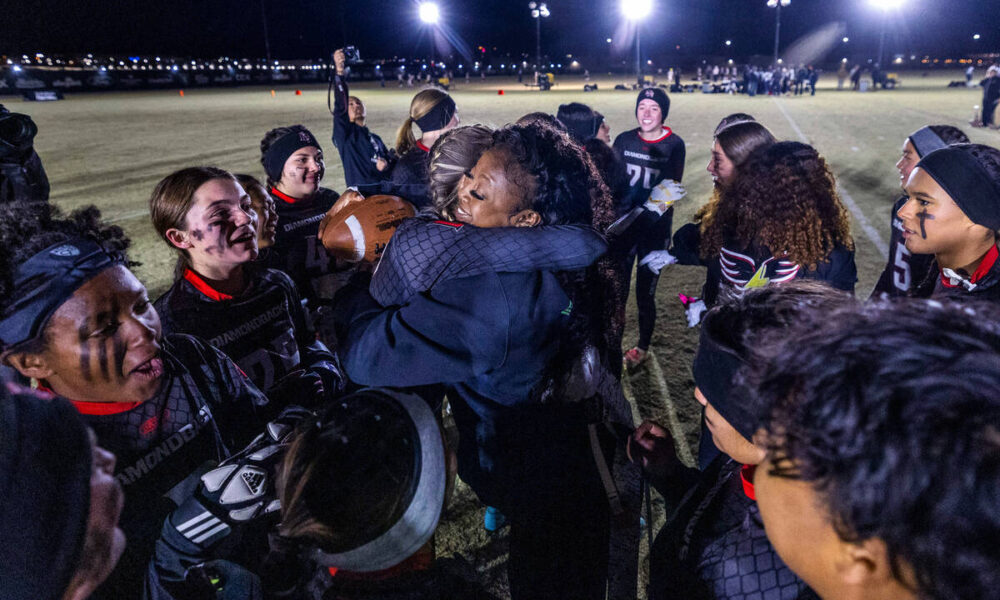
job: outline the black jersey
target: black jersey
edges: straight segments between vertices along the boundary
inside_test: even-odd
[[[650,584],[649,597],[653,599],[682,598],[689,600],[818,600],[818,596],[783,563],[767,539],[756,502],[752,499],[752,485],[742,476],[740,464],[723,455],[714,460],[698,477],[697,482],[683,498],[673,515],[657,536],[650,553]]]
[[[927,278],[935,284],[932,290],[931,297],[962,301],[983,301],[996,302],[1000,301],[1000,253],[997,246],[993,246],[987,253],[974,273],[967,277],[961,273],[949,273],[939,268],[936,262],[932,265],[932,275]],[[920,286],[921,293],[931,288],[930,283]]]
[[[889,249],[888,261],[881,275],[872,292],[871,297],[877,297],[883,295],[894,297],[916,295],[923,295],[915,289],[926,281],[934,263],[933,255],[912,254],[906,247],[902,234],[903,229],[902,221],[897,214],[908,198],[904,195],[894,203],[891,216],[891,234]]]
[[[837,289],[853,293],[857,278],[857,272],[854,251],[840,245],[835,246],[828,257],[817,264],[815,269],[809,269],[782,256],[775,256],[766,246],[754,245],[734,251],[735,244],[727,244],[720,249],[717,270],[710,266],[704,292],[706,304],[713,307],[719,298],[731,293],[738,293],[747,288],[762,287],[771,283],[781,283],[797,278],[804,278],[820,280]]]
[[[336,359],[323,343],[317,340],[314,331],[309,327],[299,294],[289,276],[277,269],[247,269],[250,281],[245,292],[236,298],[217,292],[190,269],[155,303],[164,333],[184,333],[198,335],[233,359],[259,389],[269,392],[278,381],[297,368],[314,371],[322,377],[329,392],[335,392],[341,385]],[[296,403],[309,404],[310,399],[298,398]]]
[[[334,84],[333,141],[338,149],[344,169],[345,182],[348,187],[356,187],[385,180],[390,172],[389,168],[379,172],[375,162],[380,158],[389,162],[390,155],[382,139],[367,128],[351,122],[348,117],[348,108],[349,92],[346,79],[339,75],[335,75]]]
[[[630,209],[643,204],[649,199],[650,191],[664,179],[670,179],[680,182],[683,176],[686,154],[685,142],[668,127],[663,127],[663,136],[650,142],[639,137],[639,128],[624,132],[616,137],[613,147],[625,164],[629,188],[626,205]]]
[[[117,455],[115,476],[125,492],[125,506],[119,523],[127,538],[128,548],[112,575],[99,591],[98,598],[136,598],[141,585],[143,572],[164,519],[176,502],[186,494],[187,482],[195,481],[203,466],[228,458],[230,449],[241,448],[258,433],[267,420],[259,411],[268,400],[228,357],[197,338],[185,335],[173,335],[164,338],[161,356],[164,366],[162,387],[152,399],[133,405],[74,402],[96,435],[98,444]]]
[[[319,222],[340,196],[338,192],[322,187],[309,199],[298,199],[292,198],[273,188],[270,191],[279,218],[275,242],[265,260],[266,266],[282,271],[289,275],[303,297],[308,301],[310,309],[314,310],[327,303],[353,272],[353,265],[336,259],[329,255],[318,238]]]

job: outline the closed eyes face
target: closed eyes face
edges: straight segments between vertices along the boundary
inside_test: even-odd
[[[529,198],[533,197],[535,184],[533,178],[525,173],[516,177],[509,177],[510,170],[520,168],[509,164],[512,162],[502,151],[488,150],[470,171],[466,172],[460,180],[458,187],[458,200],[455,210],[455,217],[459,221],[479,227],[528,226],[536,225],[540,220],[536,212],[527,208],[530,204]],[[517,181],[527,182],[526,186]]]

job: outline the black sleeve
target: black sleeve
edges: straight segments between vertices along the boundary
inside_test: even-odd
[[[686,146],[682,140],[678,140],[679,142],[671,153],[669,165],[667,172],[669,173],[668,177],[676,181],[681,182],[683,177],[686,158]]]
[[[352,127],[357,126],[348,119],[348,86],[345,78],[339,75],[335,75],[334,84],[333,138],[333,142],[339,149],[343,150],[344,145]]]
[[[706,266],[706,261],[701,258],[700,253],[700,226],[695,223],[688,223],[677,229],[672,238],[672,247],[671,252],[677,258],[678,264],[687,265]]]

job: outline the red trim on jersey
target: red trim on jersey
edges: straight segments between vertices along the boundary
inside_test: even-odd
[[[101,402],[71,401],[80,414],[86,415],[103,416],[118,414],[129,411],[143,403],[141,402]]]
[[[740,475],[742,482],[744,494],[750,499],[756,501],[755,496],[753,480],[754,473],[756,469],[756,465],[744,465],[741,469]]]
[[[436,220],[435,223],[452,227],[457,229],[463,227],[464,223],[448,221],[444,220]]]
[[[650,144],[654,144],[662,141],[672,135],[672,131],[668,126],[663,126],[664,135],[654,140],[647,140],[641,137],[641,132],[637,133],[639,139],[645,143]]]
[[[290,196],[279,191],[276,187],[272,187],[270,191],[272,194],[285,202],[290,204],[294,204],[300,201],[301,199],[294,198]]]
[[[422,144],[420,140],[416,140],[416,147],[420,149],[425,152],[430,152],[430,148]]]
[[[992,269],[1000,255],[1000,251],[995,244],[985,255],[977,268],[969,280],[972,283],[976,283]],[[940,276],[942,284],[946,287],[951,288],[959,287],[956,285],[951,285],[948,279],[942,272]]]
[[[222,293],[214,289],[191,269],[185,269],[184,275],[184,279],[197,289],[201,293],[212,300],[217,301],[231,300],[233,296]]]

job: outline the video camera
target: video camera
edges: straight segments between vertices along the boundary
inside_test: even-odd
[[[360,53],[356,46],[351,45],[344,48],[345,61],[350,64],[355,64],[361,62]]]
[[[49,194],[49,183],[40,159],[34,150],[33,141],[38,129],[33,120],[27,115],[11,112],[0,103],[0,204],[12,201],[47,201]]]
[[[33,140],[38,130],[37,126],[29,116],[23,114],[11,112],[0,103],[0,157],[19,157],[32,148]]]

